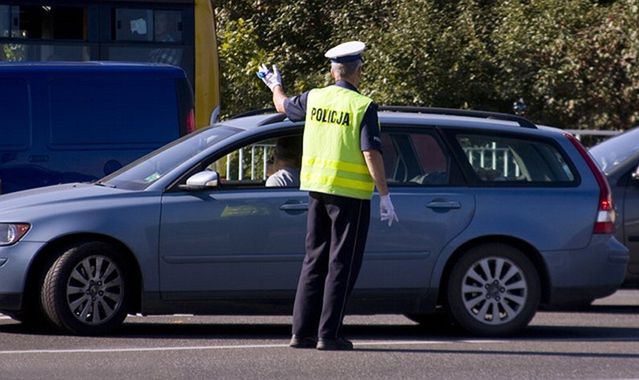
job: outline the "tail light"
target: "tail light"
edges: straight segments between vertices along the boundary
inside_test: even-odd
[[[580,142],[571,134],[566,134],[567,137],[573,144],[585,161],[595,177],[600,189],[597,216],[594,227],[593,233],[598,234],[611,234],[615,232],[615,226],[616,214],[613,203],[611,190],[608,182],[604,174],[594,161],[590,155]]]
[[[186,132],[187,134],[195,131],[195,120],[194,109],[190,109],[186,117],[185,124],[186,128]]]

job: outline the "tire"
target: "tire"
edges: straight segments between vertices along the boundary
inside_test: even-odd
[[[463,255],[454,266],[448,281],[447,294],[448,308],[453,317],[462,328],[476,335],[483,336],[503,336],[512,334],[526,327],[536,312],[540,301],[540,284],[539,275],[534,265],[520,250],[505,244],[494,243],[473,247]]]
[[[130,280],[125,259],[112,246],[102,242],[84,242],[69,249],[59,257],[49,269],[45,277],[41,294],[41,300],[44,311],[52,323],[63,331],[78,335],[102,335],[112,332],[120,326],[126,316],[131,297]]]

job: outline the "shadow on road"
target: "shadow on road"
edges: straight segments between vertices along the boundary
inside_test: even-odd
[[[593,352],[570,352],[564,351],[552,352],[548,351],[512,350],[507,351],[503,350],[494,350],[488,349],[476,350],[462,349],[458,350],[444,349],[425,349],[403,348],[380,348],[356,347],[354,351],[369,352],[377,352],[381,353],[386,352],[417,353],[421,354],[446,355],[450,354],[461,355],[483,355],[491,357],[497,356],[516,357],[514,356],[533,357],[584,358],[601,359],[639,359],[639,354],[629,353]]]
[[[209,340],[213,339],[234,340],[242,339],[251,340],[289,340],[291,328],[290,323],[253,323],[249,322],[237,323],[179,322],[155,321],[151,319],[138,319],[132,322],[127,322],[114,334],[108,336],[109,339],[163,339],[167,340],[192,339]],[[493,339],[492,337],[480,338],[471,335],[452,324],[437,320],[431,325],[348,324],[344,326],[344,334],[355,340],[441,340],[447,341]],[[559,340],[564,341],[582,341],[587,340],[600,341],[635,342],[639,340],[639,327],[607,327],[603,321],[601,326],[547,326],[531,325],[519,334],[504,339],[514,340],[543,341]],[[35,335],[55,335],[51,329],[30,327],[18,323],[0,324],[0,333]]]
[[[237,323],[234,317],[221,317],[219,323],[215,323],[217,317],[162,316],[164,317],[128,318],[119,330],[108,338],[184,339],[289,339],[291,327],[287,320],[281,323],[274,323],[270,320],[263,322],[244,316],[237,316]],[[639,315],[639,305],[594,305],[566,308],[544,309],[539,312],[567,312],[579,314],[602,314],[593,318],[601,319],[601,325],[593,326],[565,325],[557,326],[531,325],[513,338],[525,340],[581,340],[594,339],[598,340],[635,341],[639,340],[639,327],[616,327],[606,326],[606,315]],[[413,324],[390,325],[386,324],[364,324],[350,323],[347,317],[344,333],[354,339],[437,339],[453,340],[477,339],[454,324],[443,314],[433,314],[423,325]],[[31,326],[11,322],[0,325],[0,333],[36,335],[56,335],[53,329],[47,326]]]
[[[585,305],[574,305],[576,306],[553,307],[549,307],[543,308],[539,311],[550,311],[583,313],[606,314],[634,314],[639,315],[639,306],[635,305]]]
[[[167,322],[165,317],[162,321],[151,319],[137,318],[132,321],[128,319],[116,333],[107,337],[114,338],[176,339],[289,339],[291,332],[291,327],[289,323],[254,323],[250,322],[232,323],[215,323],[212,316],[211,322],[189,321],[180,320],[175,322]],[[350,336],[366,336],[402,338],[421,336],[459,337],[466,336],[465,333],[451,324],[444,325],[438,321],[431,326],[409,325],[344,325],[344,332]],[[55,335],[51,328],[29,326],[18,323],[0,324],[0,333],[39,335]]]

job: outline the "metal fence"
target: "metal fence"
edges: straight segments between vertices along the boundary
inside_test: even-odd
[[[504,177],[518,177],[520,174],[520,169],[510,152],[509,148],[499,148],[496,143],[492,143],[492,145],[487,147],[472,147],[464,148],[464,151],[467,156],[469,161],[472,166],[478,166],[485,169],[499,170]]]
[[[275,144],[255,144],[249,147],[241,149],[226,156],[226,179],[242,180],[246,179],[257,180],[265,180],[268,175],[269,160],[274,148]],[[507,148],[500,148],[495,143],[488,147],[479,147],[463,148],[472,166],[476,164],[483,168],[488,168],[501,171],[505,177],[521,175],[519,167]],[[621,133],[621,131],[587,130],[564,130],[572,134],[588,148],[608,138]]]
[[[227,180],[242,180],[246,179],[255,180],[265,180],[268,175],[269,160],[276,144],[255,144],[239,150],[226,156],[226,174],[225,176]]]

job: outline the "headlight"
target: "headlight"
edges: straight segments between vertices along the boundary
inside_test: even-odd
[[[18,241],[26,234],[30,227],[30,225],[25,223],[0,223],[0,246],[10,245],[15,243]]]

